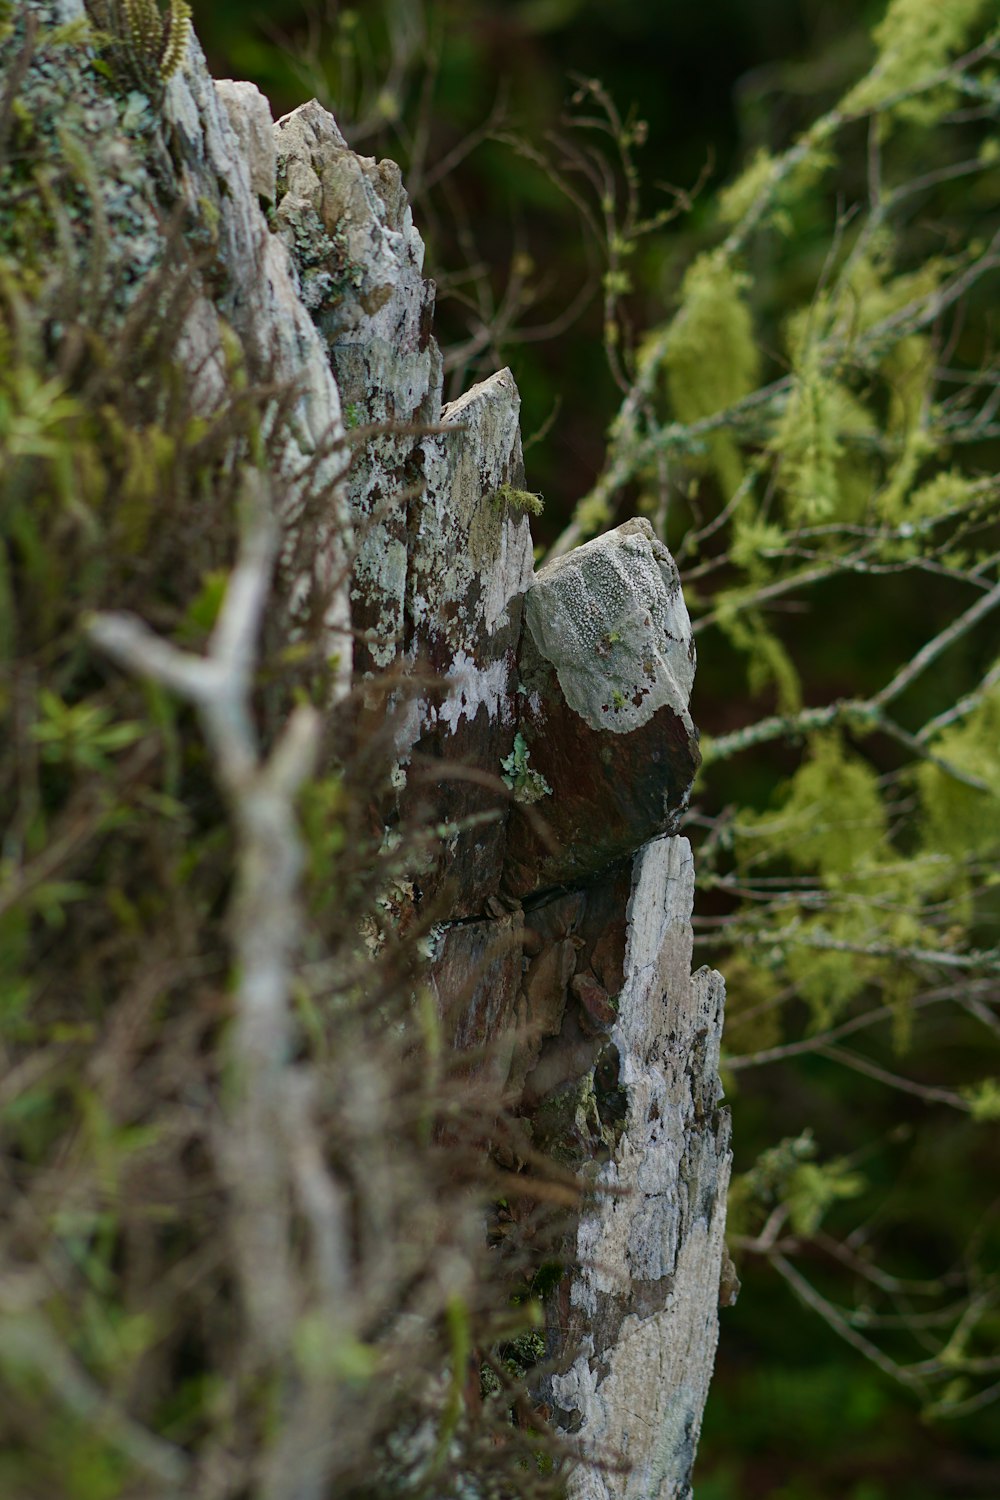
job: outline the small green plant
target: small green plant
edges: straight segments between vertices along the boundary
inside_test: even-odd
[[[112,711],[104,705],[88,699],[69,706],[49,690],[41,690],[39,701],[41,714],[32,731],[32,738],[39,744],[42,761],[105,773],[111,768],[110,757],[140,739],[146,732],[146,726],[136,721],[115,722]]]
[[[501,758],[502,780],[513,792],[515,801],[523,805],[529,805],[539,801],[544,797],[552,794],[552,789],[542,774],[529,766],[529,750],[523,735],[519,731],[515,736],[513,749],[508,756]]]

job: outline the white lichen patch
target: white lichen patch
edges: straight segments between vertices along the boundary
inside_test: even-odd
[[[463,651],[458,651],[446,676],[448,692],[437,713],[437,718],[454,733],[462,719],[474,720],[480,709],[485,707],[491,722],[510,722],[511,708],[508,693],[508,666],[503,658],[495,659],[483,668]]]
[[[687,707],[696,665],[690,623],[675,565],[666,547],[656,538],[649,523],[640,517],[548,564],[536,576],[526,597],[526,624],[540,655],[553,665],[567,703],[594,729],[628,734],[648,722],[657,710],[667,704],[689,725]]]
[[[443,409],[444,431],[425,438],[421,446],[424,488],[415,505],[407,605],[418,639],[444,644],[453,662],[494,657],[493,675],[501,658],[489,639],[511,625],[510,604],[527,589],[532,569],[531,535],[525,517],[500,512],[491,498],[507,473],[520,470],[519,397],[510,371],[501,370]],[[506,714],[509,683],[503,690]]]
[[[573,1415],[580,1438],[590,1450],[625,1460],[626,1470],[581,1466],[567,1485],[571,1500],[689,1500],[691,1468],[717,1337],[716,1283],[722,1258],[725,1196],[729,1173],[728,1127],[701,1108],[706,1096],[717,1103],[718,1046],[721,1027],[721,979],[706,969],[691,977],[694,865],[687,840],[665,837],[648,843],[636,856],[627,915],[627,944],[618,1020],[610,1035],[621,1059],[620,1080],[629,1098],[626,1118],[616,1147],[597,1175],[598,1190],[578,1223],[571,1300],[588,1331],[568,1368],[553,1375],[550,1384],[555,1406]]]
[[[497,509],[493,496],[511,471],[520,468],[519,394],[510,370],[502,369],[444,408],[443,420],[462,430],[460,440],[444,438],[449,459],[444,509],[438,508],[436,544],[441,560],[454,562],[456,530],[467,539],[466,564],[470,574],[464,589],[477,575],[482,587],[475,609],[474,628],[491,634],[508,623],[508,606],[529,584],[533,563],[530,530],[526,516]]]
[[[369,628],[367,640],[369,651],[376,666],[386,668],[392,663],[398,650],[403,628],[403,601],[407,564],[406,545],[401,539],[390,534],[383,524],[375,524],[368,527],[355,561],[352,600],[363,598],[379,612]]]

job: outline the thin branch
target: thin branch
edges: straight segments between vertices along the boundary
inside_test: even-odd
[[[915,738],[921,742],[930,740],[943,729],[972,712],[981,704],[991,688],[1000,682],[1000,662],[997,662],[987,673],[973,692],[965,696],[949,708],[928,721],[916,734]]]
[[[815,1242],[830,1255],[885,1293],[896,1296],[921,1296],[936,1297],[942,1295],[945,1290],[944,1282],[937,1280],[919,1280],[894,1276],[857,1253],[850,1245],[836,1239],[821,1230],[815,1236]],[[956,1314],[946,1310],[949,1323],[954,1322]]]
[[[875,705],[880,707],[889,702],[903,691],[940,655],[970,630],[976,623],[1000,604],[1000,581],[989,592],[978,599],[960,616],[921,649],[871,701]]]
[[[825,1045],[817,1049],[818,1054],[897,1090],[919,1098],[926,1103],[941,1103],[965,1113],[971,1113],[971,1106],[968,1100],[956,1092],[935,1086],[920,1084],[884,1069],[865,1058],[836,1046]]]
[[[912,1390],[924,1392],[926,1387],[921,1379],[883,1353],[877,1346],[857,1331],[838,1309],[817,1291],[783,1255],[773,1252],[768,1256],[769,1261],[788,1283],[803,1302],[815,1311],[848,1343],[892,1379]]]
[[[262,475],[247,475],[240,552],[205,658],[191,655],[158,638],[135,618],[101,614],[89,623],[90,638],[118,662],[190,699],[198,710],[238,833],[237,880],[231,927],[237,980],[232,1048],[238,1083],[235,1102],[218,1146],[239,1207],[235,1251],[248,1308],[260,1347],[272,1358],[286,1353],[294,1330],[297,1302],[291,1256],[289,1108],[291,1041],[291,965],[301,937],[296,889],[303,858],[295,817],[295,796],[312,767],[319,733],[318,714],[306,705],[295,710],[268,761],[262,760],[250,705],[256,644],[270,584],[278,537]]]
[[[1000,1399],[1000,1382],[997,1382],[970,1396],[960,1400],[943,1400],[932,1404],[928,1409],[928,1415],[950,1419],[965,1416],[982,1409]]]
[[[1000,948],[985,950],[972,950],[962,953],[874,942],[867,944],[837,939],[826,933],[794,925],[777,931],[766,929],[760,932],[741,930],[741,942],[763,941],[772,946],[791,945],[856,954],[860,956],[892,959],[898,962],[922,963],[965,972],[982,969],[1000,974]],[[699,938],[700,945],[711,947],[732,946],[733,934],[724,932]]]
[[[793,1057],[821,1052],[833,1042],[886,1021],[892,1021],[899,1014],[893,1006],[883,1005],[852,1018],[815,1036],[745,1054],[725,1058],[724,1063],[726,1069],[734,1072],[787,1060]],[[964,993],[965,986],[947,986],[916,998],[908,1004],[908,1010],[916,1010],[933,1004],[954,1000],[963,1005],[972,1004]],[[997,1025],[996,1019],[986,1007],[982,1006],[986,1015],[976,1017],[992,1027]]]
[[[878,696],[868,700],[840,700],[825,706],[801,710],[796,714],[769,717],[726,735],[704,741],[702,747],[702,765],[704,770],[715,762],[727,759],[748,749],[783,738],[798,739],[837,723],[863,728],[867,732],[880,731],[901,743],[920,759],[932,763],[953,779],[978,791],[991,793],[991,786],[980,778],[927,749],[925,744],[881,711]],[[978,601],[981,605],[987,596]]]

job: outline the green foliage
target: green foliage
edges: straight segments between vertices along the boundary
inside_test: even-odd
[[[963,1086],[962,1095],[968,1102],[972,1119],[982,1123],[992,1123],[1000,1120],[1000,1078],[986,1078],[975,1084]]]
[[[792,391],[770,446],[779,459],[778,475],[784,496],[787,518],[792,525],[807,525],[836,518],[845,521],[857,520],[864,510],[865,496],[844,479],[846,444],[850,436],[871,433],[871,424],[864,410],[848,390],[824,369],[818,349],[810,344],[796,370]]]
[[[772,153],[764,147],[760,147],[749,164],[735,181],[723,187],[718,194],[718,212],[723,224],[736,225],[753,209],[759,198],[767,192],[775,172],[776,162]]]
[[[751,314],[744,298],[750,279],[734,270],[721,255],[714,253],[701,256],[684,276],[681,303],[667,337],[663,363],[667,371],[671,403],[679,421],[692,422],[726,408],[755,387],[759,366],[759,355],[753,333]]]
[[[838,732],[814,736],[806,759],[780,793],[781,809],[777,817],[740,820],[737,830],[737,849],[744,863],[760,860],[762,839],[767,859],[786,858],[798,869],[815,869],[822,878],[835,879],[861,870],[885,852],[886,815],[876,775],[861,757],[848,753]]]
[[[867,1187],[865,1178],[842,1159],[836,1158],[821,1162],[816,1159],[818,1149],[810,1129],[796,1137],[785,1139],[762,1153],[752,1168],[734,1180],[730,1201],[730,1233],[747,1233],[756,1220],[758,1224],[777,1207],[783,1210],[791,1227],[797,1234],[814,1235],[828,1212],[837,1203],[858,1197]]]
[[[761,611],[746,609],[747,590],[735,589],[717,596],[716,603],[719,628],[732,645],[745,657],[749,691],[755,696],[764,692],[772,683],[775,687],[779,706],[783,712],[793,713],[801,706],[802,698],[800,678],[791,655],[775,632],[767,626]],[[759,551],[751,558],[748,554],[754,543],[754,531],[741,527],[738,533],[745,568],[752,578],[758,573]],[[772,534],[768,533],[764,536],[769,541]]]
[[[991,1407],[963,1409],[997,1334],[988,1272],[996,1235],[983,1211],[997,1112],[993,1044],[975,1015],[995,994],[1000,720],[992,678],[994,614],[986,614],[878,708],[871,702],[933,637],[994,586],[998,507],[994,364],[986,333],[995,303],[996,57],[932,81],[951,57],[987,38],[989,6],[895,0],[876,34],[876,68],[785,150],[776,133],[813,93],[830,97],[839,59],[767,79],[783,98],[740,89],[752,156],[746,172],[678,229],[642,247],[610,229],[604,292],[627,311],[615,328],[632,403],[613,424],[608,482],[587,495],[575,515],[583,536],[611,522],[638,491],[684,569],[700,649],[698,716],[714,751],[688,829],[701,837],[699,953],[724,969],[729,989],[726,1076],[738,1085],[732,1232],[754,1240],[771,1220],[785,1254],[889,1354],[879,1369],[794,1302],[769,1253],[742,1245],[746,1292],[727,1323],[706,1435],[732,1477],[695,1480],[699,1495],[929,1500],[933,1464],[996,1451]],[[88,609],[134,608],[172,639],[200,649],[213,628],[235,546],[235,476],[261,442],[260,402],[228,413],[216,435],[202,426],[158,315],[124,348],[99,296],[100,214],[121,192],[95,193],[92,142],[60,144],[71,112],[49,117],[15,99],[0,190],[0,324],[0,799],[9,813],[0,868],[0,1036],[5,1050],[4,1149],[38,1229],[18,1224],[17,1257],[69,1269],[42,1309],[75,1361],[125,1408],[139,1391],[143,1422],[249,1485],[245,1453],[275,1428],[282,1379],[248,1370],[231,1273],[210,1255],[226,1216],[226,1187],[211,1150],[220,1042],[230,1020],[224,915],[232,879],[232,836],[189,712],[110,674],[81,641]],[[388,945],[367,989],[358,978],[356,931],[373,909],[384,940],[388,886],[365,828],[366,774],[339,766],[306,788],[301,801],[312,943],[298,990],[301,1053],[321,1058],[332,1155],[351,1186],[352,1225],[373,1264],[394,1233],[413,1246],[414,1285],[440,1288],[442,1215],[478,1198],[480,1157],[427,1152],[467,1106],[425,1003],[416,1026],[391,1000],[414,951]],[[472,1449],[484,1434],[458,1375],[467,1347],[492,1350],[500,1371],[484,1405],[501,1413],[485,1442],[529,1465],[508,1389],[541,1353],[538,1333],[496,1328],[473,1298],[439,1292],[419,1346],[388,1347],[377,1311],[354,1333],[309,1305],[297,1326],[289,1391],[366,1392],[389,1430],[429,1430]],[[38,1328],[16,1333],[4,1312],[1,1490],[19,1497],[148,1493],[113,1432],[114,1401],[87,1423],[50,1398]],[[292,105],[306,92],[373,100],[361,123],[406,121],[408,38],[390,96],[379,85],[373,15],[340,11],[330,57],[311,57],[317,84],[288,86],[290,49],[252,38],[241,6],[241,76],[256,64]],[[128,132],[147,139],[167,74],[180,65],[185,6],[154,7],[118,7],[96,68],[112,72]],[[946,1350],[947,1382],[926,1376],[959,1436],[916,1428],[885,1378],[908,1339],[898,1308],[928,1309],[914,1365],[934,1365],[927,1341],[954,1300],[973,1334]],[[555,384],[578,431],[606,430],[589,324],[551,368],[513,338],[529,430],[550,411]],[[304,620],[287,631],[288,580],[280,576],[256,706],[269,736],[295,694],[327,702]],[[467,114],[429,159],[442,160],[477,116],[491,67],[471,24],[447,28],[440,78]],[[561,443],[538,451],[551,525],[590,481]],[[487,243],[505,236],[483,206],[490,193],[525,203],[526,180],[492,154],[472,193]],[[380,1238],[367,1221],[362,1178],[396,1183],[398,1218]],[[504,26],[537,28],[518,60],[530,88],[552,7],[517,7]],[[379,1090],[336,1062],[347,1053],[374,1059],[396,1092],[388,1120],[371,1103]],[[452,1369],[448,1415],[407,1404],[429,1367]],[[548,791],[517,743],[501,768],[513,793]],[[157,267],[108,274],[120,310]],[[134,1265],[156,1268],[156,1307],[135,1306]],[[364,149],[393,155],[424,131],[368,135]],[[188,262],[148,306],[183,308]],[[73,243],[95,252],[64,263],[62,203]],[[627,358],[631,315],[655,326]],[[268,22],[295,25],[292,7],[270,6]],[[753,703],[732,671],[734,652],[747,669]],[[807,1118],[832,1153],[818,1161]],[[54,302],[56,274],[75,295]],[[477,282],[474,318],[490,301]]]
[[[391,749],[355,734],[367,708],[350,700],[329,717],[322,769],[298,799],[304,887],[291,1019],[288,1112],[273,1121],[276,1142],[308,1121],[289,1176],[291,1295],[276,1345],[262,1339],[235,1268],[247,1230],[224,1145],[242,1088],[235,1056],[233,937],[245,875],[238,810],[219,794],[214,756],[189,705],[110,666],[87,635],[95,612],[137,614],[164,640],[196,656],[208,650],[231,579],[247,488],[267,488],[279,516],[296,510],[304,545],[283,552],[271,583],[250,712],[265,755],[300,702],[331,705],[333,667],[315,638],[329,588],[304,515],[331,520],[330,490],[316,469],[287,491],[300,391],[277,384],[265,357],[220,326],[227,387],[213,395],[181,337],[217,268],[203,256],[209,209],[173,228],[144,160],[158,126],[129,83],[156,101],[186,42],[186,6],[121,5],[94,71],[87,34],[38,40],[13,109],[17,150],[4,155],[0,117],[0,810],[0,1128],[11,1202],[0,1232],[0,1492],[28,1500],[191,1494],[216,1464],[228,1492],[257,1490],[284,1428],[310,1407],[320,1414],[321,1444],[337,1430],[332,1490],[368,1500],[376,1461],[382,1493],[447,1494],[484,1450],[501,1485],[527,1466],[552,1493],[558,1457],[541,1421],[523,1429],[512,1413],[524,1397],[531,1331],[508,1315],[510,1288],[530,1280],[530,1261],[513,1232],[498,1258],[484,1241],[483,1218],[497,1182],[483,1179],[482,1118],[500,1119],[500,1104],[443,1043],[442,1017],[413,994],[433,933],[415,919],[412,876],[440,835],[414,821],[380,845],[370,826],[371,787],[388,779]],[[502,1402],[474,1409],[467,1400],[469,1358],[504,1342],[514,1348]],[[344,1223],[351,1295],[329,1288],[330,1246],[315,1225]],[[514,795],[545,795],[522,742],[509,757]],[[51,91],[70,84],[87,95],[55,129]],[[81,124],[90,106],[122,133],[95,144]],[[438,1433],[440,1473],[428,1459],[398,1435]],[[443,1405],[434,1382],[445,1368],[453,1377]]]
[[[39,717],[31,729],[32,737],[39,746],[42,761],[107,774],[114,770],[110,757],[142,738],[147,731],[143,724],[135,721],[114,722],[111,708],[88,699],[75,705],[64,704],[55,694],[43,689],[39,695]]]
[[[943,762],[967,772],[983,784],[980,788],[967,785],[944,772],[938,764],[926,762],[917,769],[916,778],[926,819],[923,833],[925,850],[946,852],[956,863],[979,857],[988,860],[1000,857],[1000,689],[994,687],[964,719],[943,729],[930,743]]]
[[[106,48],[112,69],[154,97],[182,66],[191,34],[191,7],[186,0],[167,0],[164,9],[159,0],[85,0],[92,21],[107,35]]]
[[[984,1207],[979,1139],[996,1128],[996,1023],[1000,746],[995,636],[1000,607],[997,364],[988,329],[997,292],[998,110],[995,6],[895,0],[875,32],[875,66],[783,150],[774,137],[769,95],[749,163],[678,245],[666,243],[654,274],[680,285],[678,313],[636,342],[634,375],[615,422],[604,473],[574,513],[580,535],[614,518],[620,499],[659,487],[648,508],[678,560],[697,637],[704,769],[689,822],[705,904],[695,920],[697,948],[727,975],[728,1013],[723,1073],[735,1097],[737,1155],[730,1223],[747,1278],[736,1316],[752,1332],[754,1365],[784,1319],[793,1356],[808,1369],[816,1314],[846,1346],[834,1356],[846,1389],[854,1380],[849,1359],[867,1358],[938,1420],[967,1421],[983,1442],[991,1391],[963,1336],[953,1345],[948,1329],[974,1327],[976,1348],[996,1357],[996,1290],[979,1295],[997,1239],[992,1221],[975,1240]],[[747,1458],[744,1447],[716,1438],[733,1468],[732,1496],[763,1493]],[[850,1494],[854,1479],[842,1476],[828,1487],[791,1487],[789,1495]],[[954,1303],[937,1269],[966,1265]],[[818,1161],[807,1120],[833,1144],[829,1161]],[[745,665],[749,693],[733,685],[733,654]],[[929,1337],[899,1307],[926,1308]],[[790,1294],[809,1311],[791,1315]]]

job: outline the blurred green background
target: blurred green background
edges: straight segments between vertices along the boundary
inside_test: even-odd
[[[575,76],[600,79],[623,116],[646,124],[632,129],[646,212],[701,184],[688,213],[647,241],[635,260],[629,311],[639,329],[661,320],[688,263],[707,236],[711,193],[762,144],[778,148],[834,100],[870,61],[869,28],[883,7],[860,0],[467,0],[426,9],[413,0],[381,0],[341,7],[290,0],[194,0],[195,24],[215,75],[254,79],[279,115],[315,93],[331,109],[358,150],[399,159],[415,200],[415,216],[428,245],[426,271],[440,284],[439,338],[448,351],[452,394],[502,361],[511,365],[521,390],[529,486],[546,495],[540,541],[552,541],[601,469],[607,430],[621,399],[603,354],[599,256],[584,215],[566,193],[575,186],[592,212],[600,209],[600,186],[568,168],[560,186],[538,156],[567,167],[566,141],[582,152],[597,134],[570,130]],[[747,1261],[739,1304],[722,1314],[722,1338],[696,1478],[697,1500],[968,1500],[1000,1496],[1000,1426],[995,1405],[948,1422],[926,1423],[909,1397],[805,1308],[765,1264]],[[841,1237],[861,1220],[884,1225],[898,1274],[944,1278],[958,1265],[997,1181],[996,1132],[964,1119],[942,1131],[931,1108],[815,1057],[798,1066],[750,1073],[734,1096],[736,1170],[747,1170],[764,1148],[811,1125],[824,1152],[858,1160],[870,1178],[866,1197],[833,1210],[825,1227]],[[899,657],[899,643],[883,641],[884,597],[870,590],[860,598],[853,631],[815,645],[816,700],[862,690],[874,656]],[[697,718],[714,733],[753,716],[727,661],[702,658]],[[943,1017],[922,1042],[945,1072],[958,1071],[973,1036]],[[824,240],[799,239],[780,273],[799,287],[815,278]],[[760,777],[759,801],[778,772],[766,756],[739,773]],[[890,613],[923,635],[918,602]],[[820,1263],[808,1269],[822,1287],[828,1270]]]

